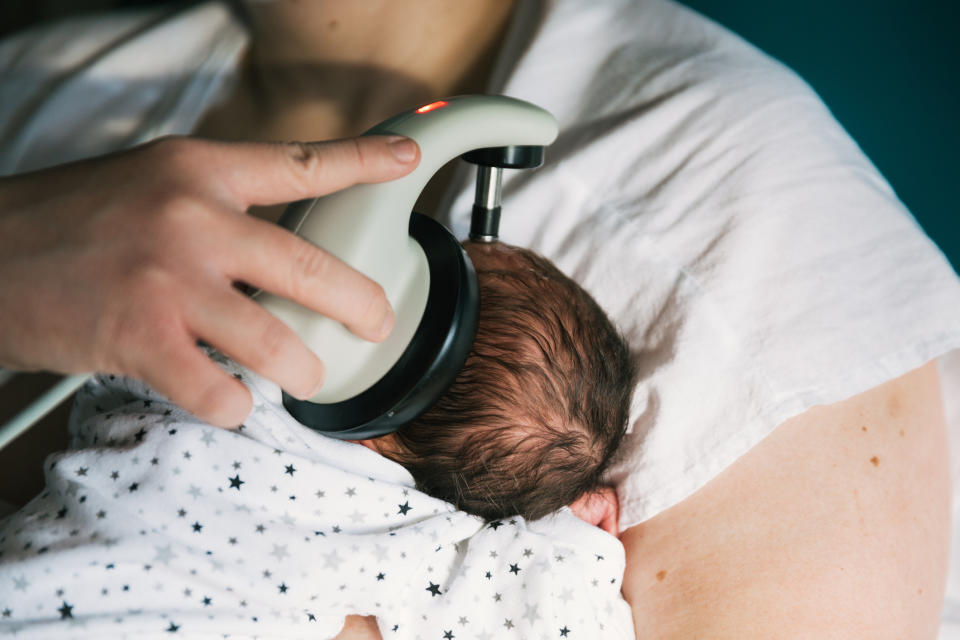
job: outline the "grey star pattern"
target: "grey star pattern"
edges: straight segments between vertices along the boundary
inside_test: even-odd
[[[320,441],[289,437],[303,429],[282,411],[253,412],[242,433],[212,430],[161,402],[104,418],[101,442],[115,439],[109,449],[66,452],[49,474],[58,489],[36,503],[46,518],[6,522],[0,533],[0,577],[7,575],[6,600],[0,604],[0,636],[8,622],[28,630],[32,620],[56,620],[65,626],[56,637],[71,637],[70,626],[108,621],[121,637],[134,619],[153,635],[195,635],[194,620],[214,620],[224,635],[241,636],[256,628],[260,637],[272,637],[271,624],[311,624],[374,605],[395,638],[556,638],[562,629],[577,637],[607,637],[608,621],[623,609],[611,606],[609,598],[619,597],[619,583],[607,538],[586,536],[582,545],[553,545],[547,535],[528,533],[524,522],[517,518],[486,524],[414,489],[383,478],[367,462],[351,469],[350,444],[332,441],[330,454],[314,448]],[[32,531],[57,520],[61,528],[34,545]],[[65,572],[59,566],[66,551],[85,554]],[[295,444],[297,452],[283,450],[285,441]],[[585,636],[584,628],[592,624],[596,632]],[[83,427],[96,431],[96,419]]]
[[[273,551],[269,554],[276,558],[278,562],[282,562],[286,558],[290,556],[289,552],[287,550],[287,545],[281,545],[273,544]]]

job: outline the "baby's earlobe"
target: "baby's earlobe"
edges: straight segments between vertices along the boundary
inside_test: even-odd
[[[618,536],[619,503],[615,491],[612,487],[602,487],[598,489],[584,494],[570,505],[570,509],[576,516],[592,525],[597,526],[614,536]]]

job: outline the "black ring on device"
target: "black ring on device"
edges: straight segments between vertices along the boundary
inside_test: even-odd
[[[440,223],[413,211],[408,232],[422,247],[427,259],[430,276],[429,292],[423,316],[410,343],[394,366],[374,385],[357,396],[338,403],[322,404],[299,400],[283,392],[283,405],[292,416],[304,425],[331,437],[356,440],[376,437],[397,431],[431,407],[452,384],[462,368],[476,335],[479,304],[479,293],[476,274],[471,261],[456,238]]]

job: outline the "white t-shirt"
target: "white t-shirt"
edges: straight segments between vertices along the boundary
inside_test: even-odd
[[[539,103],[559,118],[561,136],[548,150],[547,165],[533,173],[509,172],[504,181],[502,239],[540,251],[588,289],[627,334],[640,369],[629,438],[614,473],[622,503],[622,528],[646,520],[695,492],[784,421],[814,405],[829,404],[867,390],[960,347],[960,287],[954,271],[811,89],[790,71],[728,31],[680,5],[664,0],[555,1],[521,3],[490,90]],[[0,45],[0,174],[22,171],[124,147],[167,133],[187,133],[223,91],[247,43],[247,36],[226,8],[213,2],[171,15],[150,11],[81,19],[26,32]],[[465,236],[472,194],[465,173],[439,217]],[[942,366],[946,403],[960,395],[957,368]]]

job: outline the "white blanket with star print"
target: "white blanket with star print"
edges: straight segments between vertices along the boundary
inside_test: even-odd
[[[518,518],[488,524],[416,490],[406,469],[360,445],[329,439],[298,424],[282,409],[278,387],[225,363],[250,386],[256,409],[240,431],[225,431],[202,423],[135,381],[101,376],[88,383],[79,395],[71,422],[71,450],[46,460],[46,491],[0,524],[0,634],[26,638],[249,638],[329,638],[338,633],[347,614],[375,615],[384,638],[456,639],[495,638],[633,638],[630,611],[619,594],[624,565],[623,548],[614,537],[577,519],[567,509],[535,523]]]

